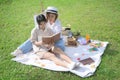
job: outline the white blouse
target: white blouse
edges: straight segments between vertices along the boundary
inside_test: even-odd
[[[54,33],[57,33],[62,31],[62,27],[60,21],[58,19],[55,21],[56,22],[51,25],[49,21],[47,22],[46,26],[52,29]]]

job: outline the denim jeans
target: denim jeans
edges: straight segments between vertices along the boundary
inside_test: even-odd
[[[58,47],[64,51],[65,49],[65,43],[62,38],[54,44],[56,45],[54,46]]]
[[[22,44],[18,47],[24,54],[29,52],[33,49],[32,46],[32,41],[31,43],[30,39],[27,40]]]
[[[24,54],[29,52],[33,49],[32,45],[32,41],[31,43],[30,39],[27,40],[22,44],[18,47]],[[64,51],[65,49],[65,47],[63,39],[62,38],[54,44],[56,45],[54,46],[58,47]]]

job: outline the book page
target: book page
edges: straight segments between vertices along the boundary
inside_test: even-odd
[[[54,34],[51,36],[46,36],[42,37],[42,39],[43,43],[48,44],[52,44],[59,40],[60,38],[60,33],[56,33],[58,34]]]
[[[60,38],[60,33],[58,33],[54,35],[53,38],[54,42],[58,41]]]
[[[45,44],[52,44],[53,43],[52,38],[52,36],[46,36],[42,37],[42,42]]]

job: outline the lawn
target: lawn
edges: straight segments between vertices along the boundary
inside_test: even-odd
[[[100,65],[97,69],[97,70],[93,76],[86,78],[84,78],[84,80],[120,80],[119,73],[120,75],[120,37],[119,39],[120,33],[120,0],[42,0],[45,9],[48,6],[54,6],[58,8],[59,10],[59,19],[61,20],[62,26],[66,26],[67,24],[71,24],[72,31],[76,31],[80,30],[81,31],[81,35],[84,36],[88,33],[92,39],[104,41],[108,41],[110,43],[109,44],[102,57],[102,61]],[[80,77],[73,74],[69,72],[58,72],[42,69],[37,67],[24,65],[10,60],[14,57],[9,54],[13,51],[21,44],[26,40],[29,38],[31,31],[34,26],[33,15],[35,14],[39,14],[41,11],[41,7],[40,0],[0,0],[0,80],[82,80],[83,78]]]

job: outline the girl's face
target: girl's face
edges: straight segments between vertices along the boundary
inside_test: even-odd
[[[41,21],[39,25],[40,29],[44,30],[46,26],[46,22],[42,21],[42,23]]]
[[[51,24],[55,22],[57,15],[52,13],[48,13],[47,16],[47,17]]]

